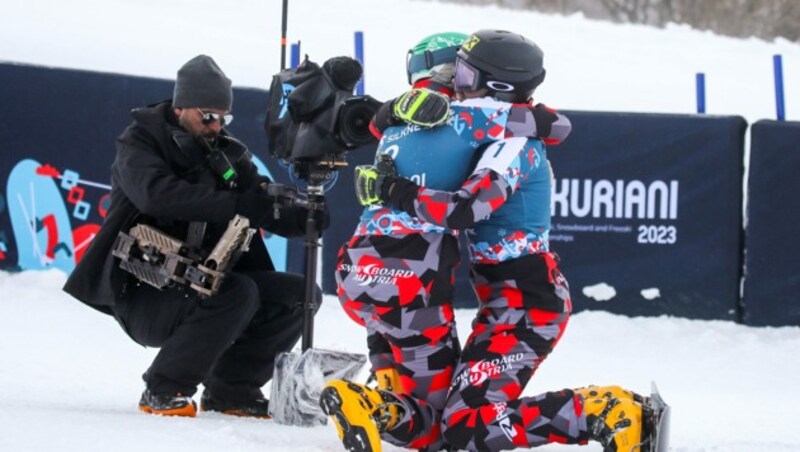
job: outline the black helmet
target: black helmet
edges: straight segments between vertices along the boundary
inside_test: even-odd
[[[472,90],[487,88],[491,96],[499,100],[510,102],[527,102],[537,86],[544,80],[545,72],[543,65],[543,52],[535,43],[516,33],[498,30],[481,30],[471,35],[457,53],[454,83],[457,91]]]

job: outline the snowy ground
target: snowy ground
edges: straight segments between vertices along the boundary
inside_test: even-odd
[[[707,73],[707,111],[711,114],[740,114],[750,122],[775,116],[772,76],[772,54],[783,53],[787,119],[800,120],[800,45],[780,40],[773,42],[725,38],[675,25],[664,30],[515,11],[403,0],[290,1],[289,41],[302,40],[303,51],[317,61],[341,54],[352,54],[352,32],[360,29],[366,34],[366,92],[385,100],[405,88],[404,56],[408,47],[426,34],[449,29],[467,32],[485,27],[515,30],[535,40],[546,52],[547,81],[537,92],[537,99],[560,109],[685,113],[695,112],[695,72]],[[332,426],[305,429],[204,413],[196,419],[158,418],[136,412],[142,374],[156,352],[130,342],[114,321],[83,306],[60,291],[65,275],[53,272],[0,273],[0,451],[236,451],[341,450]],[[628,318],[593,311],[574,316],[564,338],[526,390],[526,394],[592,383],[617,383],[645,392],[654,378],[668,402],[674,407],[671,451],[794,452],[800,450],[797,428],[800,328],[750,328],[730,323],[666,318]],[[2,3],[0,60],[169,78],[184,61],[201,52],[214,56],[236,85],[266,88],[279,63],[280,1],[240,0],[225,3],[208,0],[30,0]],[[365,350],[362,331],[343,315],[336,300],[329,297],[317,318],[316,346],[358,352]],[[461,337],[466,337],[472,310],[457,312]],[[597,444],[582,448],[553,445],[539,451],[599,451]],[[13,112],[0,112],[0,120],[13,124]]]
[[[197,452],[225,450],[238,451],[341,451],[333,426],[310,428],[281,426],[275,423],[202,413],[195,419],[163,418],[141,414],[135,409],[142,387],[140,377],[157,350],[141,348],[128,339],[112,319],[97,313],[59,291],[66,276],[54,271],[0,275],[0,451],[108,451],[123,452],[191,450]],[[751,328],[720,321],[695,321],[673,318],[630,318],[597,312],[586,312],[574,316],[561,343],[527,388],[526,394],[593,383],[618,383],[645,392],[654,378],[666,400],[673,406],[672,451],[793,452],[800,450],[795,409],[800,405],[800,393],[795,389],[800,363],[796,358],[800,345],[800,327]],[[320,348],[364,352],[364,332],[344,315],[333,297],[327,297],[316,323],[315,345]],[[457,319],[461,337],[466,337],[473,310],[458,310]],[[537,449],[543,451],[600,451],[599,445],[583,447],[553,445]]]

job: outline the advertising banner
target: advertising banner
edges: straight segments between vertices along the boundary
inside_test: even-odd
[[[567,112],[573,123],[573,134],[561,145],[552,147],[547,151],[556,176],[552,196],[552,228],[550,238],[552,247],[562,258],[562,267],[569,281],[576,310],[597,309],[636,315],[668,314],[700,318],[738,319],[738,292],[741,273],[743,140],[746,124],[743,118],[639,114]],[[337,190],[328,196],[332,209],[333,226],[325,234],[323,288],[328,293],[335,293],[336,287],[333,273],[326,270],[335,266],[338,249],[352,234],[361,210],[352,191],[352,170],[342,172]],[[455,306],[474,307],[477,301],[468,283],[468,256],[462,252],[462,265],[457,270]],[[349,153],[350,165],[373,163],[374,149]]]
[[[634,315],[657,315],[664,314],[707,319],[736,319],[741,268],[743,145],[746,123],[741,117],[723,117],[612,113],[566,112],[573,122],[573,132],[563,144],[548,150],[555,177],[551,203],[552,211],[551,247],[561,256],[563,270],[569,282],[575,310],[598,309]]]

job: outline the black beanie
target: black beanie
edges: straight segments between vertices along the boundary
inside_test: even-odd
[[[204,55],[198,55],[187,62],[178,70],[173,97],[173,107],[182,108],[212,108],[225,111],[230,111],[232,107],[232,93],[231,82],[211,57]]]

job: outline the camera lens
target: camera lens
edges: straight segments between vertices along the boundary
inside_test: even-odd
[[[346,147],[351,148],[367,145],[377,141],[370,131],[369,128],[370,121],[382,104],[370,96],[357,96],[348,99],[343,102],[340,109],[338,119],[338,125],[339,137]]]

